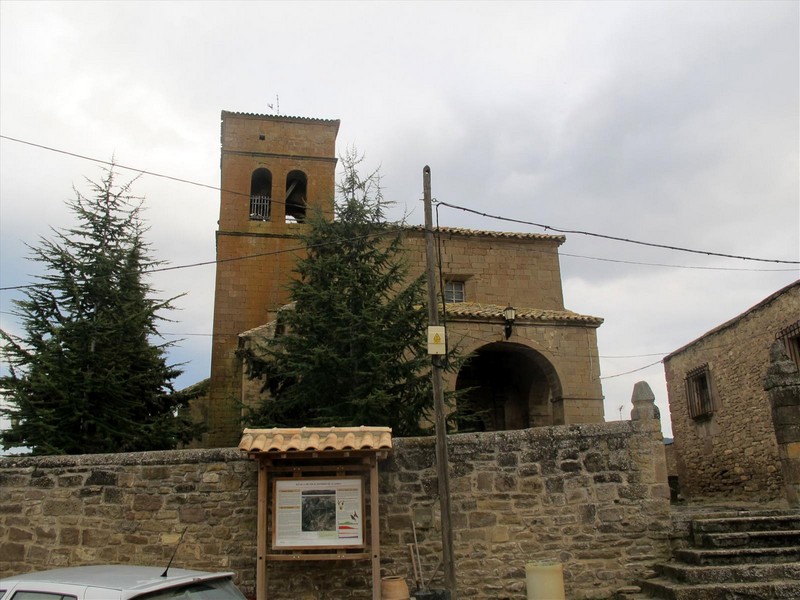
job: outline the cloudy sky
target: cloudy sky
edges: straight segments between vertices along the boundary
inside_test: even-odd
[[[655,391],[666,435],[670,435],[662,357],[798,278],[797,262],[800,254],[799,2],[299,2],[0,2],[0,288],[29,284],[38,266],[28,260],[25,245],[73,223],[64,203],[101,169],[85,156],[211,186],[205,187],[144,175],[133,189],[145,198],[154,255],[176,266],[213,260],[218,201],[220,112],[224,110],[341,120],[338,151],[354,145],[383,173],[386,196],[396,202],[394,215],[421,224],[422,167],[430,164],[434,198],[494,216],[672,246],[764,259],[753,261],[666,250],[571,233],[561,248],[566,308],[606,319],[598,333],[607,421],[629,416],[632,384],[645,379]],[[186,293],[163,333],[180,341],[171,359],[186,363],[181,388],[209,375],[214,277],[213,265],[176,270],[153,278],[163,296]],[[441,207],[439,225],[537,233],[543,228]],[[11,312],[19,291],[0,290],[0,326],[9,332],[20,331]]]

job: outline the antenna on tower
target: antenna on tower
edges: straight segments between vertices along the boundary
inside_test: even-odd
[[[267,105],[270,110],[274,110],[278,116],[279,114],[280,116],[280,110],[279,97],[276,93],[276,102],[273,104],[268,103]]]

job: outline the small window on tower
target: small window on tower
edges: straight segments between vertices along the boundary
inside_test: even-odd
[[[466,301],[465,292],[465,282],[458,280],[447,280],[444,285],[444,299],[446,303],[462,303]]]
[[[302,171],[294,170],[287,175],[286,184],[285,207],[286,223],[299,223],[305,221],[306,213],[307,176]]]
[[[250,205],[250,220],[257,220],[266,221],[270,219],[271,207],[272,175],[268,169],[264,168],[258,168],[252,173],[251,180]]]
[[[712,392],[710,374],[707,363],[692,370],[687,373],[685,381],[687,396],[689,415],[692,419],[700,419],[712,416],[715,411],[715,407]]]

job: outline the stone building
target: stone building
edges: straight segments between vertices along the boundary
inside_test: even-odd
[[[771,295],[753,307],[665,357],[664,362],[681,493],[688,498],[707,498],[720,497],[755,500],[773,500],[783,497],[783,478],[769,397],[764,388],[766,375],[770,364],[770,348],[777,339],[782,341],[787,353],[800,364],[800,279]]]
[[[449,340],[471,356],[461,371],[445,382],[449,389],[471,388],[470,394],[486,410],[485,430],[520,429],[535,426],[603,422],[603,410],[596,333],[602,319],[565,310],[562,290],[558,248],[566,239],[562,236],[453,229],[439,231]],[[303,229],[306,212],[317,208],[332,216],[334,196],[335,144],[339,121],[222,112],[222,187],[217,249],[217,270],[210,391],[204,413],[209,432],[204,446],[228,446],[236,444],[241,430],[240,411],[241,401],[255,401],[260,382],[249,381],[235,352],[240,344],[248,344],[268,333],[279,309],[289,301],[286,288],[296,260],[303,252],[296,234]],[[424,229],[410,226],[402,234],[412,277],[425,270]],[[508,330],[502,309],[513,305],[517,316]]]

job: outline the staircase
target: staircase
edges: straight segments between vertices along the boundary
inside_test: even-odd
[[[688,537],[681,547],[674,550],[670,562],[655,565],[650,577],[637,581],[636,585],[620,590],[615,597],[619,600],[640,600],[656,598],[673,600],[800,600],[800,512],[792,511],[739,512],[692,518],[688,525]]]

